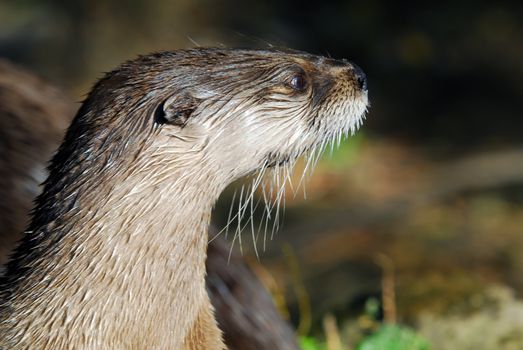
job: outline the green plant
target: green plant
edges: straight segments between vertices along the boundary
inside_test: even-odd
[[[326,350],[326,346],[322,343],[320,342],[316,339],[312,337],[300,337],[299,340],[300,345],[300,349],[305,350]]]
[[[357,350],[426,350],[430,349],[428,341],[424,338],[408,328],[394,325],[384,325],[378,329],[375,333],[365,339],[358,345]]]
[[[327,154],[330,153],[330,157],[324,157],[323,163],[330,167],[334,169],[338,169],[346,167],[351,165],[355,162],[358,155],[366,139],[364,132],[360,131],[359,132],[347,139],[341,141],[339,147],[332,148],[332,153],[330,149],[327,149]]]

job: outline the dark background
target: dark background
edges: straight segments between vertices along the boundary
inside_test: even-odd
[[[424,144],[430,143],[448,152],[463,151],[476,147],[490,148],[491,144],[500,145],[520,141],[522,123],[519,112],[521,108],[523,63],[522,35],[523,9],[521,2],[475,1],[424,3],[413,1],[393,2],[372,0],[363,2],[339,1],[312,2],[294,1],[155,1],[35,1],[7,1],[0,5],[1,27],[0,54],[29,66],[62,85],[83,93],[101,72],[109,70],[123,60],[151,51],[192,46],[192,40],[201,45],[264,47],[268,44],[350,59],[364,68],[369,77],[373,107],[367,126],[368,132],[405,137]]]

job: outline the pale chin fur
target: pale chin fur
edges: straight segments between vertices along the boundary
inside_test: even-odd
[[[305,132],[306,137],[302,137],[301,140],[290,140],[290,152],[283,156],[280,163],[270,165],[268,159],[264,161],[259,170],[254,173],[252,183],[246,188],[244,184],[234,193],[226,226],[218,235],[225,231],[226,237],[233,229],[233,235],[230,253],[231,253],[237,240],[243,254],[242,233],[249,225],[255,255],[259,254],[257,245],[260,232],[263,232],[263,249],[264,251],[269,231],[271,240],[279,227],[280,215],[285,206],[285,196],[286,188],[290,187],[295,196],[303,186],[303,195],[306,196],[304,180],[311,175],[318,161],[328,146],[332,149],[339,146],[342,140],[355,133],[363,124],[369,105],[367,92],[362,92],[361,96],[352,101],[348,100],[339,104],[333,112],[318,116],[324,120],[321,132]],[[296,161],[302,156],[306,157],[302,175],[297,186],[291,182],[291,177]],[[263,202],[263,213],[259,224],[254,223],[253,216],[259,205]]]

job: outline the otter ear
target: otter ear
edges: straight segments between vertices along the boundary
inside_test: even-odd
[[[165,124],[176,125],[181,127],[185,126],[196,108],[198,103],[197,99],[187,93],[172,96],[161,102],[157,107],[154,114],[154,122],[158,124]]]

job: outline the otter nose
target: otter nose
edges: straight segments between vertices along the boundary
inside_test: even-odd
[[[368,90],[367,79],[366,75],[362,69],[357,65],[356,64],[352,64],[353,68],[353,72],[357,81],[358,85],[361,90],[366,91]]]

